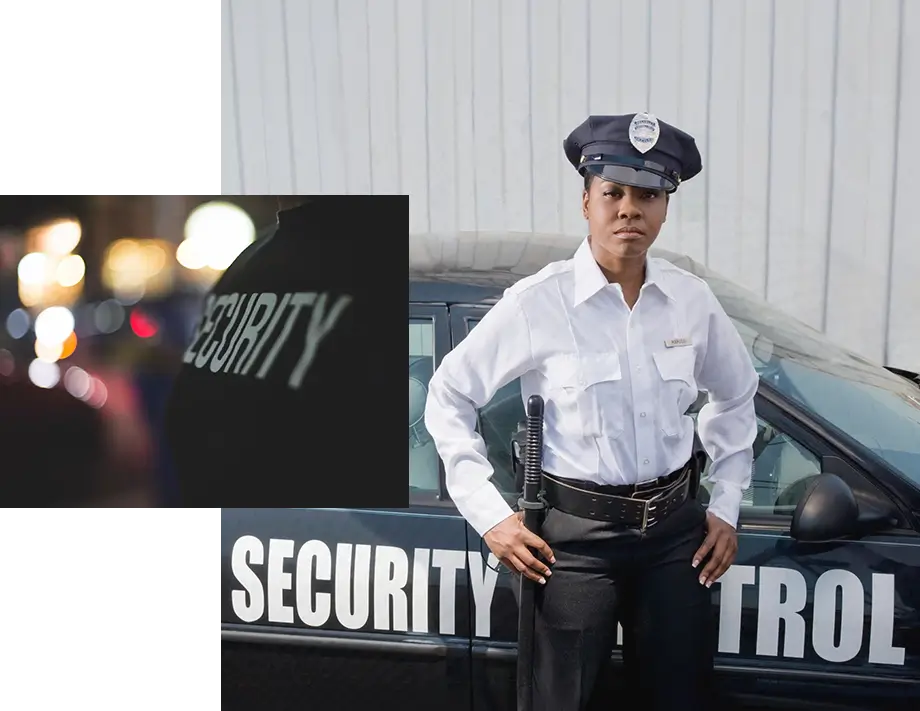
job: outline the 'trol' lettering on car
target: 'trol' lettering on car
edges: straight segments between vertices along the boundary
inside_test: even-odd
[[[780,620],[783,620],[782,656],[788,658],[804,658],[807,625],[802,613],[807,604],[808,586],[804,575],[796,569],[778,567],[734,565],[721,577],[719,641],[719,652],[738,653],[740,644],[742,597],[744,586],[758,584],[756,651],[758,655],[779,656]],[[831,569],[822,573],[813,585],[811,637],[814,652],[825,661],[839,663],[850,661],[862,650],[866,591],[860,578],[848,570]],[[905,665],[905,648],[893,646],[895,578],[892,574],[873,573],[871,581],[871,608],[868,657],[869,664]],[[839,630],[837,622],[838,599],[841,607]]]
[[[243,622],[257,622],[267,611],[267,622],[293,624],[295,612],[303,625],[322,628],[333,616],[345,629],[358,630],[371,623],[373,629],[381,631],[410,631],[420,633],[430,633],[428,594],[431,569],[437,569],[440,613],[437,628],[440,634],[455,635],[457,574],[469,566],[475,610],[474,636],[490,637],[490,612],[498,573],[485,566],[481,553],[457,550],[417,548],[410,553],[399,547],[338,542],[331,544],[315,539],[305,542],[295,551],[294,540],[269,539],[267,556],[261,539],[247,535],[236,540],[231,553],[231,568],[234,576],[244,588],[231,591],[231,603],[235,615]],[[314,591],[314,581],[333,581],[333,592]],[[293,606],[284,603],[284,590],[295,590]],[[251,566],[265,566],[265,586]],[[411,576],[412,589],[411,612],[406,587]],[[291,573],[286,570],[288,559],[296,559]],[[499,562],[490,553],[489,562],[494,568]]]
[[[326,293],[296,292],[283,294],[267,293],[209,295],[196,332],[183,356],[183,362],[199,369],[207,367],[214,373],[221,372],[264,379],[290,335],[304,307],[309,307],[303,317],[308,317],[303,350],[288,378],[288,384],[293,390],[299,387],[324,337],[332,331],[341,314],[351,301],[351,297],[346,295],[334,297]],[[252,371],[258,361],[261,366]]]
[[[373,598],[373,628],[382,631],[408,631],[410,619],[408,597],[404,589],[412,575],[411,632],[429,633],[428,590],[431,568],[439,568],[440,634],[455,634],[457,573],[469,565],[475,611],[474,636],[491,637],[490,614],[498,573],[486,566],[479,551],[416,548],[411,554],[399,547],[344,543],[328,544],[319,540],[306,541],[296,552],[294,575],[285,571],[285,561],[295,557],[294,541],[271,539],[268,544],[266,587],[251,566],[266,566],[265,547],[260,539],[245,535],[235,542],[231,555],[232,573],[244,588],[231,591],[232,610],[242,622],[257,622],[264,615],[267,602],[269,622],[294,624],[294,611],[306,626],[322,627],[334,616],[346,629],[361,629],[371,621],[370,606]],[[736,654],[740,652],[742,597],[745,586],[758,584],[756,654],[768,656],[779,656],[780,619],[784,620],[782,654],[788,658],[803,658],[807,628],[803,616],[809,587],[800,571],[781,567],[733,565],[720,580],[719,653]],[[848,570],[830,569],[819,576],[813,588],[812,645],[817,655],[830,663],[848,662],[862,650],[865,591],[862,581]],[[894,575],[873,573],[871,587],[871,608],[868,661],[875,664],[904,665],[905,648],[893,646],[894,602]],[[314,580],[333,581],[333,593],[313,591]],[[284,590],[295,590],[294,607],[283,604]],[[838,589],[842,607],[839,638],[837,624]],[[618,629],[617,645],[622,645],[622,628]],[[497,560],[490,553],[489,566],[497,566]]]

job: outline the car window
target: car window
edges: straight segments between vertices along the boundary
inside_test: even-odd
[[[821,473],[820,458],[794,438],[758,417],[758,433],[754,443],[754,461],[750,486],[742,493],[741,518],[748,516],[791,516],[804,492],[809,481]],[[711,463],[707,460],[701,484],[700,499],[704,504],[708,502],[713,483],[707,480]],[[689,413],[695,418],[696,413]]]
[[[434,322],[429,319],[410,319],[409,324],[409,479],[410,491],[437,491],[439,487],[439,460],[435,446],[424,424],[424,411],[429,382],[434,372]]]

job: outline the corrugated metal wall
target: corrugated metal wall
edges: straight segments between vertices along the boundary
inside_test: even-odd
[[[910,0],[350,0],[223,0],[223,192],[228,193],[409,193],[412,231],[529,230],[583,234],[579,178],[564,159],[561,139],[589,113],[625,113],[646,109],[694,134],[704,155],[704,174],[683,186],[673,204],[659,244],[692,255],[872,359],[920,370],[920,230],[915,225],[910,178],[920,162],[920,2]]]

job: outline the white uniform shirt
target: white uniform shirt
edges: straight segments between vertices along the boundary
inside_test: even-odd
[[[445,357],[431,379],[425,413],[426,426],[445,465],[447,489],[461,514],[481,536],[513,512],[490,480],[493,472],[482,437],[476,431],[476,410],[486,405],[498,389],[520,376],[523,401],[535,393],[545,400],[544,470],[555,475],[617,486],[651,480],[683,467],[693,450],[693,420],[684,414],[702,391],[708,391],[708,401],[697,416],[700,439],[712,461],[709,478],[713,483],[709,511],[736,527],[743,490],[749,486],[756,426],[753,400],[759,380],[740,336],[705,281],[661,259],[647,258],[646,279],[633,310],[628,308],[619,285],[608,283],[593,257],[586,238],[572,259],[548,264],[543,270],[512,285],[463,341]]]

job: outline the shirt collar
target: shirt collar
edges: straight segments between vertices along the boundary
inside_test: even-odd
[[[573,258],[574,266],[574,300],[573,305],[577,306],[587,300],[599,291],[608,285],[607,279],[596,262],[591,251],[588,239],[586,237],[577,250]],[[654,259],[646,259],[646,279],[645,284],[652,284],[668,298],[673,299],[673,295],[668,287],[661,269]]]

